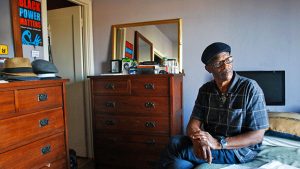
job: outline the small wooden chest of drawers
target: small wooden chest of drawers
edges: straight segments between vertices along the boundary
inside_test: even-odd
[[[182,134],[182,85],[183,79],[181,74],[175,75],[167,74],[169,75],[131,75],[109,76],[91,76],[92,101],[93,105],[94,153],[97,168],[108,168],[149,169],[154,168],[160,156],[162,150],[168,142],[170,137],[178,134]]]
[[[0,169],[32,169],[47,168],[64,169],[69,168],[66,118],[65,101],[65,80],[44,80],[42,81],[35,81],[13,82],[4,84],[0,84],[0,151]]]

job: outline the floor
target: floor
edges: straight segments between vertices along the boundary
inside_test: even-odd
[[[91,159],[79,157],[77,157],[78,169],[95,169],[94,165],[94,161]]]

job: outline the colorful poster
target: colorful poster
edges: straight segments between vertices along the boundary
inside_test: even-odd
[[[22,44],[24,45],[43,46],[42,35],[42,27],[41,6],[41,2],[33,0],[19,0],[19,13],[21,30],[22,38]]]
[[[126,40],[125,53],[125,57],[132,59],[134,59],[133,56],[133,47],[132,43],[131,43],[127,41]]]

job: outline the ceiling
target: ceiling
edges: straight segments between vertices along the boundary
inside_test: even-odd
[[[164,34],[172,41],[177,43],[178,41],[178,24],[177,23],[173,24],[160,24],[155,26]]]
[[[67,0],[47,0],[47,10],[50,10],[62,8],[67,7],[76,6],[78,5],[74,3]]]

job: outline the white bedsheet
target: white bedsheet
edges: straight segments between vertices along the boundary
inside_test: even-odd
[[[231,165],[220,169],[299,169],[299,168],[292,166],[284,164],[280,163],[282,162],[276,161],[272,161],[268,163],[263,165],[258,168],[249,167],[245,166],[237,165]]]
[[[259,169],[299,169],[299,168],[292,166],[284,164],[280,163],[282,162],[277,161],[273,161],[271,162],[270,162],[258,168]]]

